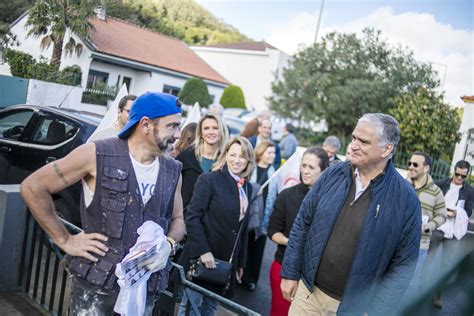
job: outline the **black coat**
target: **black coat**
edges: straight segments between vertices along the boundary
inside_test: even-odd
[[[195,155],[195,146],[191,146],[185,150],[178,155],[175,159],[181,162],[183,166],[182,171],[182,184],[181,193],[183,201],[183,208],[187,207],[190,201],[193,194],[195,184],[199,175],[203,173],[198,160]]]
[[[274,234],[280,232],[287,238],[290,236],[291,229],[295,220],[303,200],[310,188],[302,183],[301,183],[281,191],[276,200],[269,220],[268,231],[268,237],[271,239]],[[280,265],[283,261],[286,246],[282,245],[279,245],[275,254],[275,259]]]
[[[472,214],[472,210],[474,206],[474,189],[470,185],[465,182],[464,183],[460,190],[459,189],[459,194],[458,201],[460,200],[464,200],[465,202],[465,206],[464,208],[469,218]],[[442,191],[445,196],[448,191],[449,191],[450,185],[452,181],[452,178],[448,178],[440,181],[436,182],[436,184]]]
[[[196,258],[207,252],[211,252],[215,258],[229,261],[239,229],[240,202],[238,189],[235,181],[229,173],[226,166],[222,170],[201,174],[197,180],[193,196],[188,206],[186,221],[187,239],[180,261],[186,271],[189,267],[189,260]],[[248,211],[242,223],[242,232],[235,251],[233,263],[234,272],[239,268],[245,267],[248,238],[247,230],[248,220]],[[195,282],[210,290],[220,294],[221,288]],[[235,285],[235,273],[233,272],[228,296],[231,296]],[[243,185],[249,198],[251,195],[251,186],[247,182]]]

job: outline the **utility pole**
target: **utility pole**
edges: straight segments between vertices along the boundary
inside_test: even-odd
[[[320,9],[318,21],[316,29],[316,35],[315,33],[314,43],[318,42],[317,41],[317,39],[319,31],[320,24],[322,16],[323,9],[324,5],[324,0],[322,0]]]

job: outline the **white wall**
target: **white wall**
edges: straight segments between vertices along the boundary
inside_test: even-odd
[[[461,134],[461,140],[456,144],[452,162],[451,167],[452,171],[453,171],[455,163],[460,160],[464,158],[463,156],[465,151],[468,135],[469,129],[474,128],[474,103],[470,102],[465,102],[464,108],[463,117],[459,131]],[[474,160],[470,157],[464,157],[472,165],[474,165]]]
[[[190,47],[196,53],[218,72],[223,75],[226,79],[242,88],[247,106],[250,109],[254,108],[258,110],[269,108],[265,98],[271,96],[271,84],[274,80],[276,75],[281,76],[283,68],[287,66],[290,56],[278,50],[270,49],[266,49],[266,51],[256,51],[228,49],[205,47]]]

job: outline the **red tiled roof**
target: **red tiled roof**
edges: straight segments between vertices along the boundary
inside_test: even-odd
[[[225,48],[229,49],[246,50],[264,51],[267,49],[266,48],[278,50],[275,47],[263,41],[259,42],[244,42],[240,43],[224,44],[220,44],[201,46],[199,47],[206,47]]]
[[[474,96],[464,96],[460,98],[465,102],[473,103],[474,101]]]
[[[89,40],[94,44],[97,52],[115,56],[134,61],[202,78],[226,84],[231,84],[227,80],[218,73],[195,53],[182,41],[168,37],[158,33],[108,16],[107,19],[103,20],[96,18],[92,18],[91,22],[94,27],[89,33]]]

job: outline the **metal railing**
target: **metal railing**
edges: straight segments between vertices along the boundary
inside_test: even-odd
[[[20,271],[18,283],[23,292],[31,299],[53,315],[63,315],[67,313],[67,307],[71,281],[61,262],[63,258],[63,255],[41,228],[29,212],[27,212],[21,259],[20,264]],[[67,229],[72,229],[74,226],[70,223]]]
[[[32,300],[53,315],[67,315],[72,278],[68,274],[62,261],[64,257],[63,253],[41,228],[28,211],[26,218],[26,222],[20,266],[20,275],[18,283],[23,292]],[[190,289],[217,302],[221,308],[240,315],[258,316],[259,314],[245,307],[207,290],[187,280],[183,268],[173,262],[173,268],[177,271],[179,283],[181,290]],[[179,291],[173,292],[166,290],[160,293],[155,304],[154,315],[174,315],[177,305],[182,300]],[[68,231],[74,235],[83,231],[67,221],[62,220]],[[192,309],[199,315],[197,308],[190,303],[187,309]]]

